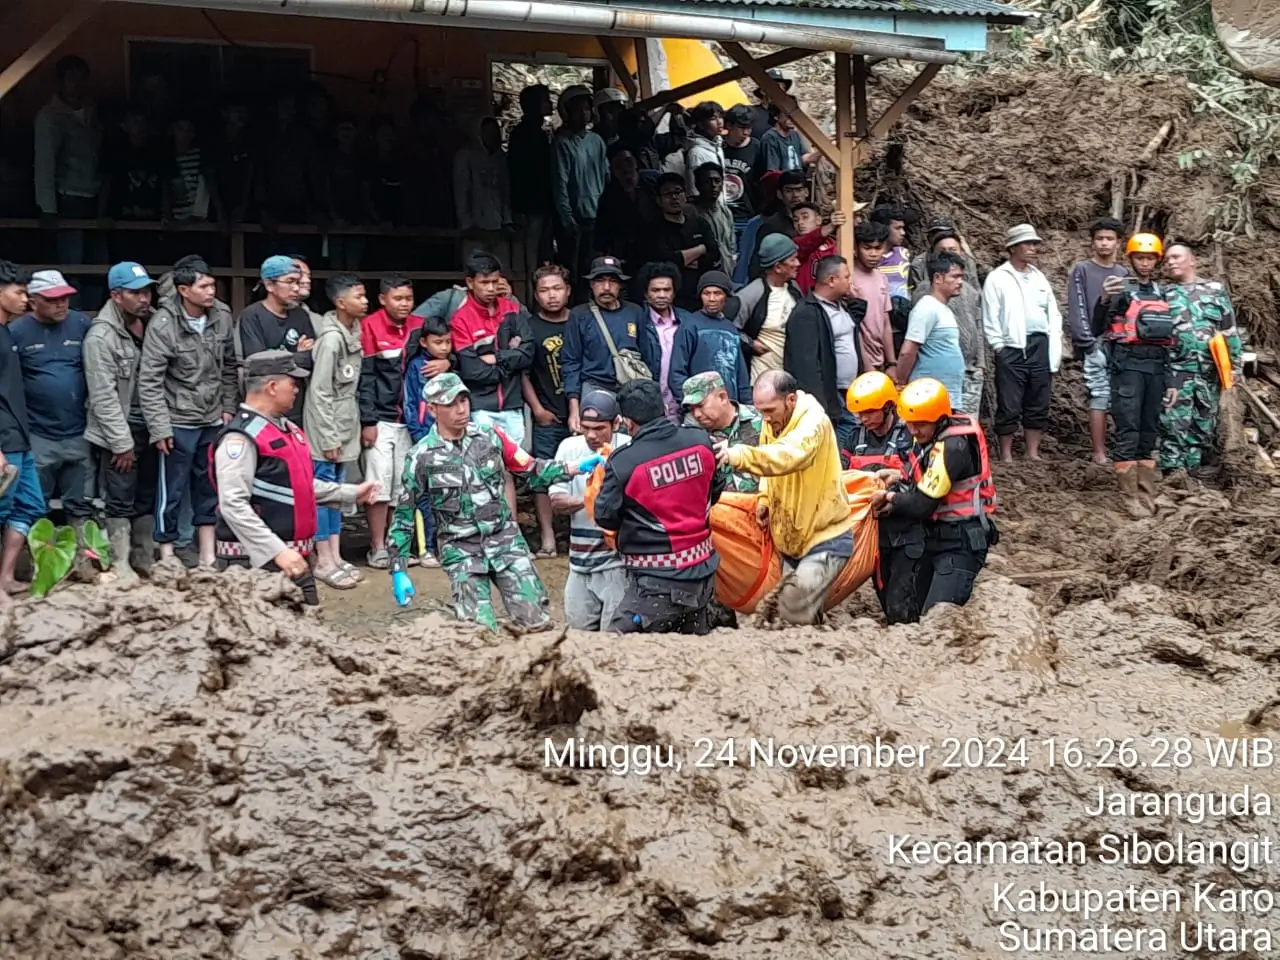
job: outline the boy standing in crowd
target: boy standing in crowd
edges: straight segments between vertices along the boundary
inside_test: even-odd
[[[379,483],[375,501],[366,506],[371,542],[367,563],[377,569],[386,569],[390,563],[386,540],[390,506],[398,500],[401,489],[403,466],[412,445],[402,411],[403,369],[406,347],[422,324],[422,318],[411,315],[414,299],[412,283],[404,277],[392,276],[381,279],[379,297],[380,309],[369,315],[362,323],[361,339],[363,356],[359,386],[361,443],[365,450],[365,478]]]
[[[570,437],[568,406],[560,358],[569,312],[570,289],[568,271],[557,265],[545,265],[533,274],[536,308],[529,322],[534,349],[533,364],[523,376],[523,393],[533,418],[531,452],[536,459],[555,459],[561,443]],[[540,558],[553,557],[556,551],[551,497],[544,493],[534,493],[534,499],[540,534],[540,547],[535,555]]]
[[[360,453],[360,416],[358,390],[362,363],[361,319],[367,313],[368,303],[364,285],[355,275],[341,275],[329,279],[325,290],[335,308],[320,319],[312,352],[312,372],[304,406],[304,428],[311,450],[314,481],[342,484],[345,480],[347,464],[356,460]],[[337,507],[321,505],[317,510],[315,579],[335,589],[352,589],[363,578],[357,569],[342,560],[340,549],[342,514]]]
[[[1089,397],[1090,436],[1094,463],[1108,463],[1107,438],[1107,420],[1111,402],[1108,357],[1103,340],[1092,333],[1092,317],[1095,306],[1103,296],[1103,285],[1109,277],[1124,278],[1129,271],[1117,260],[1120,243],[1125,234],[1125,226],[1115,219],[1100,219],[1090,226],[1091,258],[1076,263],[1069,274],[1067,321],[1076,355],[1083,357],[1084,378]]]

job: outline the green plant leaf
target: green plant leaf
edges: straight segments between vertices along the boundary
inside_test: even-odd
[[[28,536],[28,544],[32,554],[35,572],[30,591],[33,597],[44,597],[69,574],[74,564],[77,548],[76,532],[70,527],[56,528],[48,518],[43,518],[34,525]]]
[[[84,529],[84,553],[90,559],[96,561],[101,570],[109,570],[111,563],[110,542],[104,531],[92,520],[87,520]]]

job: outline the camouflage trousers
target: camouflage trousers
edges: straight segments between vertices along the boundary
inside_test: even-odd
[[[474,622],[490,630],[497,630],[497,620],[492,600],[492,587],[496,585],[508,615],[520,627],[542,627],[550,622],[550,600],[536,570],[524,538],[512,523],[511,536],[505,531],[495,537],[454,541],[442,546],[439,558],[443,569],[449,579],[456,617],[462,620]]]
[[[1198,468],[1207,460],[1212,458],[1217,447],[1216,429],[1218,420],[1219,390],[1216,384],[1197,377],[1188,381],[1180,387],[1174,403],[1162,411],[1158,449],[1158,465],[1162,471],[1191,470]]]

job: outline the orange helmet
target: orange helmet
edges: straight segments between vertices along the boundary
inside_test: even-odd
[[[1126,255],[1131,255],[1136,253],[1153,254],[1163,258],[1164,248],[1162,240],[1156,235],[1148,233],[1138,233],[1129,238],[1126,248]]]
[[[898,400],[898,392],[892,380],[884,372],[872,371],[859,375],[848,388],[846,396],[846,405],[849,412],[855,414],[881,410],[886,404],[896,404]]]
[[[897,410],[902,419],[908,422],[935,422],[952,413],[951,401],[945,386],[936,379],[924,378],[910,382],[902,391],[897,402]]]

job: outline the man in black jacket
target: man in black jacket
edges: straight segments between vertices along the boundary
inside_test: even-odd
[[[815,286],[797,305],[789,317],[782,367],[797,380],[800,389],[818,398],[835,428],[842,448],[847,448],[847,440],[857,428],[858,421],[845,408],[844,398],[847,388],[858,375],[861,367],[861,351],[858,329],[866,310],[866,301],[848,298],[851,277],[848,262],[843,257],[833,256],[822,259],[816,266]]]
[[[678,427],[666,419],[660,387],[653,381],[633,380],[620,387],[617,398],[622,420],[633,440],[611,454],[606,462],[603,483],[594,506],[594,520],[600,528],[614,534],[627,571],[627,591],[609,628],[618,633],[648,633],[671,632],[704,635],[713,629],[708,615],[719,558],[712,545],[708,514],[724,489],[724,477],[718,471],[710,437],[699,427]]]
[[[726,311],[734,319],[742,334],[744,351],[749,359],[752,383],[766,370],[781,369],[788,320],[791,313],[804,296],[796,282],[800,266],[797,244],[784,234],[772,234],[760,244],[758,255],[763,273],[737,292]]]

